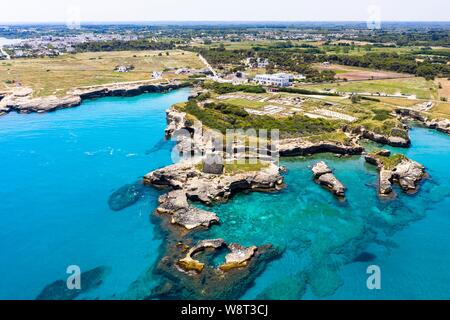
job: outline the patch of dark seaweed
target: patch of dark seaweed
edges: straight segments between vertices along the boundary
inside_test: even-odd
[[[65,280],[58,280],[46,286],[39,294],[36,298],[36,300],[72,300],[76,299],[79,295],[87,292],[93,289],[97,288],[103,283],[104,279],[107,274],[109,269],[104,266],[100,266],[93,269],[81,273],[80,277],[81,283],[81,289],[68,289],[67,284]]]
[[[108,204],[110,209],[114,211],[119,211],[133,205],[137,202],[142,198],[145,192],[146,188],[141,181],[133,184],[128,184],[123,186],[111,194],[108,200]]]

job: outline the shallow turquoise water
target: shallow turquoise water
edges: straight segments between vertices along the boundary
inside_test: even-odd
[[[80,298],[135,297],[136,291],[127,291],[131,283],[156,262],[160,245],[159,232],[148,219],[156,204],[158,191],[148,188],[139,202],[121,211],[112,211],[108,205],[109,196],[122,186],[133,183],[150,170],[169,164],[171,144],[163,142],[166,109],[174,103],[186,100],[190,90],[179,90],[166,94],[152,94],[129,98],[106,98],[84,102],[80,107],[48,114],[10,115],[0,118],[0,164],[2,168],[0,183],[0,268],[0,299],[21,298],[32,299],[49,283],[66,277],[65,270],[68,265],[75,264],[86,270],[99,266],[106,266],[110,269],[101,287]],[[450,298],[450,277],[446,271],[450,269],[450,186],[446,183],[450,173],[450,137],[433,131],[417,128],[411,131],[413,146],[409,149],[395,149],[426,165],[431,177],[414,197],[399,193],[394,201],[380,201],[376,194],[377,173],[374,167],[365,164],[361,157],[339,159],[331,155],[320,155],[306,159],[298,158],[286,159],[282,162],[289,170],[285,177],[288,187],[279,193],[238,195],[229,203],[212,207],[223,223],[195,236],[200,238],[217,237],[247,245],[271,243],[285,249],[281,258],[272,263],[242,298],[332,299],[399,298]],[[325,159],[348,189],[346,202],[340,202],[312,181],[309,165],[320,159]],[[371,264],[380,265],[382,272],[382,291],[371,291],[366,288],[366,267]],[[157,283],[157,279],[149,279],[148,288]]]
[[[285,177],[288,187],[280,193],[239,195],[232,202],[212,208],[220,216],[222,224],[205,233],[204,237],[220,237],[247,245],[271,243],[286,249],[282,258],[272,263],[243,298],[330,299],[353,299],[376,298],[382,299],[409,298],[450,298],[450,275],[445,271],[450,269],[450,235],[447,231],[450,226],[450,185],[446,184],[450,173],[448,166],[450,162],[450,137],[425,129],[414,128],[411,132],[413,146],[409,150],[390,148],[397,152],[402,152],[426,166],[432,178],[423,184],[419,193],[413,196],[406,195],[397,189],[398,197],[391,201],[380,201],[376,192],[377,174],[375,167],[366,164],[361,157],[339,159],[331,155],[319,155],[306,159],[287,159],[282,162],[289,170]],[[348,187],[347,200],[342,203],[312,181],[310,167],[317,159],[324,159],[335,171],[335,175]],[[373,263],[381,267],[382,290],[368,291],[366,268]]]
[[[162,143],[165,125],[165,111],[170,105],[187,99],[190,91],[184,89],[165,94],[150,94],[129,98],[108,98],[86,101],[80,107],[46,114],[10,114],[0,118],[0,200],[0,275],[0,299],[18,298],[31,300],[48,284],[58,279],[66,279],[66,266],[74,264],[80,266],[83,272],[98,266],[106,266],[111,270],[98,290],[88,293],[90,298],[107,298],[126,290],[130,284],[155,261],[160,242],[149,220],[149,216],[156,204],[157,192],[151,189],[133,206],[118,212],[111,211],[108,205],[108,199],[112,192],[126,184],[134,183],[149,171],[170,163],[170,143]]]

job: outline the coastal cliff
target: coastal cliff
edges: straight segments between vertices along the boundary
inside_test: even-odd
[[[401,147],[406,148],[410,146],[411,142],[406,128],[403,130],[397,129],[398,133],[403,136],[395,135],[387,135],[381,134],[371,131],[367,129],[362,126],[358,126],[352,130],[352,134],[359,136],[359,138],[367,139],[377,143],[389,145],[395,147]]]
[[[75,89],[62,97],[51,96],[45,97],[33,97],[31,89],[25,88],[21,88],[1,94],[0,105],[0,116],[10,112],[29,113],[35,112],[39,113],[55,111],[61,109],[76,107],[80,105],[83,100],[111,96],[136,96],[144,93],[163,92],[187,86],[188,84],[181,82],[172,82],[174,83],[160,84],[136,83],[125,83],[99,86],[82,89]]]
[[[398,117],[404,121],[416,121],[420,123],[426,127],[432,129],[448,134],[450,134],[450,119],[431,119],[427,116],[418,111],[413,110],[404,108],[400,108],[395,111]]]
[[[393,183],[398,183],[402,190],[407,193],[410,194],[417,192],[421,181],[427,177],[424,166],[415,161],[409,159],[405,156],[400,154],[391,155],[390,151],[386,150],[382,150],[366,155],[365,159],[367,163],[378,166],[379,175],[379,192],[380,196],[393,196]]]

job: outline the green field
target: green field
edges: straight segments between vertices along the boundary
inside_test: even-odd
[[[63,95],[70,89],[78,87],[131,81],[150,80],[152,71],[162,71],[166,68],[179,68],[183,67],[196,68],[203,68],[204,66],[194,53],[177,50],[170,51],[168,56],[164,51],[161,56],[159,51],[136,51],[102,52],[70,54],[52,58],[18,59],[0,62],[0,91],[15,87],[18,82],[23,86],[34,88],[33,96]],[[124,73],[114,72],[116,65],[134,65],[134,70]],[[166,79],[175,76],[167,75]]]
[[[374,93],[381,92],[389,94],[395,94],[399,93],[407,95],[415,95],[419,99],[437,99],[437,85],[432,81],[428,81],[423,78],[415,78],[395,79],[379,80],[357,81],[344,83],[324,84],[308,86],[308,89],[322,90],[327,89],[335,89],[340,92],[365,92]]]

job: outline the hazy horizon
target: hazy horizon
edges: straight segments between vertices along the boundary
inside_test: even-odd
[[[343,0],[339,1],[327,0],[320,0],[313,3],[302,0],[285,0],[275,4],[267,0],[251,0],[245,1],[229,0],[225,3],[205,0],[166,0],[162,1],[128,0],[125,6],[122,1],[93,0],[75,0],[68,3],[52,0],[33,1],[29,0],[18,0],[11,2],[0,11],[0,24],[64,23],[65,21],[75,19],[83,23],[131,23],[204,22],[291,22],[361,22],[372,20],[391,22],[450,22],[450,2],[444,2],[440,0],[429,0],[425,2],[401,0],[397,1],[383,0]]]

